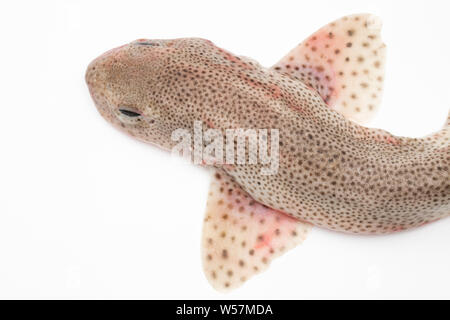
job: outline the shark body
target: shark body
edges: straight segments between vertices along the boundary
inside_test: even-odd
[[[382,234],[416,227],[450,215],[449,121],[441,131],[427,137],[418,139],[394,136],[385,131],[361,126],[374,115],[380,103],[384,78],[385,46],[380,39],[380,21],[371,15],[361,14],[339,19],[322,28],[295,48],[271,68],[265,68],[249,58],[237,56],[204,39],[192,38],[169,40],[152,40],[142,39],[109,51],[93,61],[86,72],[86,80],[98,110],[107,121],[136,138],[168,150],[175,146],[171,133],[181,128],[192,132],[195,121],[201,121],[204,130],[213,128],[224,133],[231,128],[265,128],[279,130],[279,167],[275,174],[261,175],[262,164],[211,164],[214,171],[205,217],[203,240],[203,260],[207,279],[218,289],[229,289],[239,286],[254,274],[266,268],[272,259],[303,241],[312,225],[349,233]]]

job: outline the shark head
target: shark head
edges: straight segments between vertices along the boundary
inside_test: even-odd
[[[208,40],[194,38],[192,39],[158,40],[140,39],[106,52],[91,62],[87,69],[85,77],[91,95],[100,114],[112,125],[140,140],[166,149],[170,148],[170,139],[172,131],[193,122],[188,121],[192,112],[191,107],[195,99],[195,88],[198,83],[201,72],[197,65],[211,62],[213,56],[206,53],[214,48]]]

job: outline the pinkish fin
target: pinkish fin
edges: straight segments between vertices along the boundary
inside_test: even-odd
[[[255,274],[267,269],[271,261],[285,252],[303,242],[312,225],[299,221],[280,212],[264,206],[254,200],[234,182],[230,177],[223,173],[215,173],[211,183],[203,229],[202,244],[202,254],[204,271],[208,280],[215,289],[225,291],[238,287]]]
[[[450,143],[450,112],[449,110],[446,122],[443,128],[437,132],[434,133],[424,138],[425,141],[437,147],[441,150],[448,150]]]
[[[367,122],[372,118],[380,103],[383,89],[385,58],[385,46],[381,38],[381,21],[373,15],[367,14],[359,14],[341,18],[323,27],[288,53],[282,60],[271,68],[299,79],[311,87],[317,90],[328,105],[348,118],[360,124]]]

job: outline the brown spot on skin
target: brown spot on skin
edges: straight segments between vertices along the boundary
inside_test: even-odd
[[[354,35],[355,31],[352,29],[351,29],[347,31],[348,36],[350,36],[350,37]]]
[[[348,48],[352,47],[352,43],[350,42],[349,41],[346,45],[347,49]]]
[[[228,257],[228,251],[225,249],[223,249],[222,252],[222,257],[223,259],[227,259]]]

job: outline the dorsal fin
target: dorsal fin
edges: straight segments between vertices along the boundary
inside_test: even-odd
[[[299,79],[303,82],[317,90],[327,104],[332,108],[352,120],[361,124],[366,122],[372,118],[379,105],[381,100],[384,77],[385,55],[385,46],[381,39],[381,21],[373,15],[367,14],[359,14],[341,18],[323,27],[292,50],[272,68]]]

